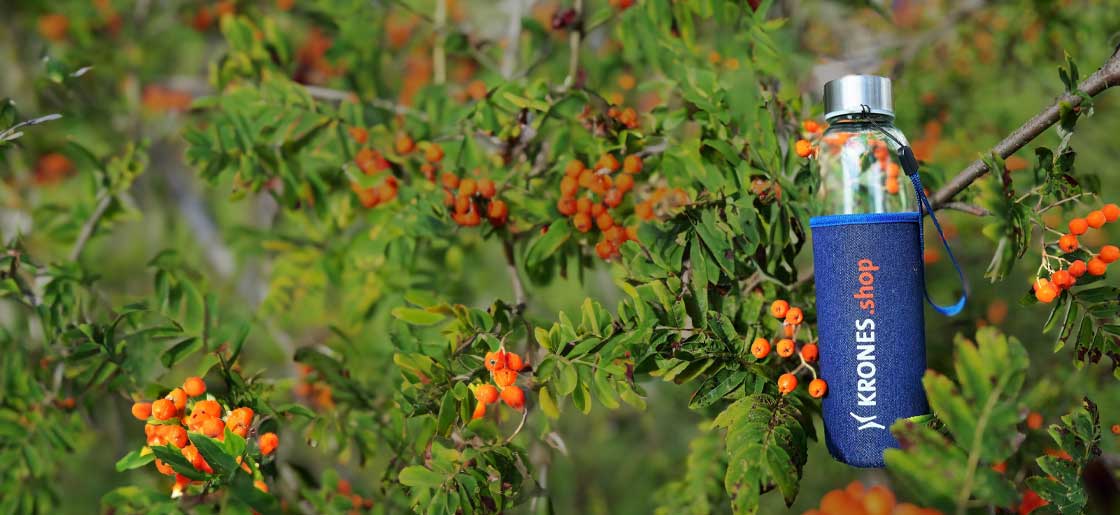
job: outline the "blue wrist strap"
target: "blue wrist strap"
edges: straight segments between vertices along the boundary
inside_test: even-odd
[[[946,316],[953,316],[959,314],[966,304],[968,287],[962,269],[954,255],[938,221],[933,208],[924,191],[918,172],[918,162],[910,147],[903,145],[898,150],[901,166],[913,184],[921,209],[928,213],[938,234],[957,273],[962,286],[962,294],[955,304],[944,306],[936,304],[929,295],[928,289],[925,289],[925,296],[927,301],[933,309]],[[919,219],[919,236],[924,255],[924,224]]]

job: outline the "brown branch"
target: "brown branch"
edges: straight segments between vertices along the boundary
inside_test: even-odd
[[[992,215],[990,211],[982,207],[962,202],[952,201],[938,206],[938,209],[946,209],[959,211],[981,217]]]
[[[517,269],[515,258],[515,251],[511,240],[507,239],[503,239],[502,244],[508,272],[511,282],[516,304],[516,309],[519,313],[523,311],[527,304],[527,298],[525,290]]]
[[[1062,105],[1067,104],[1073,107],[1079,106],[1084,98],[1078,95],[1067,93],[1059,97],[1057,101],[1029,120],[993,147],[987,154],[997,154],[1002,158],[1006,158],[1022,148],[1044,132],[1059,120]],[[935,209],[944,208],[952,198],[990,171],[983,159],[977,159],[970,164],[930,197]],[[1107,89],[1120,84],[1120,52],[1115,52],[1104,65],[1078,85],[1078,90],[1093,98]]]

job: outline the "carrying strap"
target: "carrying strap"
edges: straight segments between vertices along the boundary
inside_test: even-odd
[[[953,316],[961,312],[966,303],[968,286],[961,267],[955,257],[938,221],[933,208],[924,191],[918,172],[918,162],[911,148],[906,145],[901,145],[898,151],[901,167],[913,184],[917,198],[920,204],[920,210],[924,210],[929,215],[938,234],[957,273],[962,286],[962,294],[955,304],[944,306],[936,304],[930,296],[928,288],[924,288],[926,299],[933,309],[944,315]],[[924,224],[919,220],[919,237],[924,255]]]

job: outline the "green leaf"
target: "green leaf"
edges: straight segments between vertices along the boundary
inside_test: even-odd
[[[806,433],[800,422],[802,415],[799,409],[785,397],[776,397],[766,394],[756,394],[739,399],[720,414],[713,423],[715,427],[726,428],[725,446],[728,451],[728,464],[724,481],[726,491],[732,498],[733,513],[753,514],[758,512],[761,489],[771,484],[776,484],[787,505],[791,506],[798,493],[802,469],[807,459],[807,446]]]
[[[233,456],[227,453],[225,446],[222,442],[198,433],[188,433],[191,443],[195,445],[202,457],[213,470],[215,474],[222,476],[226,476],[240,469]]]
[[[422,309],[406,307],[393,308],[391,312],[394,317],[413,325],[426,326],[437,324],[446,318],[443,314],[433,312]]]
[[[161,361],[164,366],[168,368],[172,367],[177,363],[194,353],[202,349],[203,343],[200,338],[191,337],[183,340],[171,347],[161,355]]]
[[[116,463],[115,467],[118,472],[121,472],[141,467],[150,463],[155,460],[155,455],[152,451],[142,455],[142,450],[134,450],[123,457]]]
[[[1036,461],[1045,476],[1028,477],[1027,483],[1042,498],[1049,502],[1052,508],[1063,514],[1079,514],[1083,512],[1088,502],[1089,495],[1081,478],[1087,465],[1100,454],[1101,429],[1098,409],[1094,403],[1086,397],[1080,407],[1062,417],[1062,425],[1052,425],[1048,432],[1062,451],[1069,455],[1069,459],[1050,455],[1039,457]]]
[[[418,488],[436,488],[441,486],[445,480],[444,477],[422,466],[413,465],[402,469],[398,476],[399,482],[407,486]]]
[[[527,267],[534,267],[550,257],[558,251],[561,247],[571,237],[571,225],[566,219],[556,221],[549,225],[547,231],[532,241],[528,246],[526,250],[525,262]]]

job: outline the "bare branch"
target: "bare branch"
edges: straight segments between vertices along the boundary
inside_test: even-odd
[[[436,40],[432,50],[433,68],[433,82],[438,85],[443,84],[446,80],[446,53],[445,49],[447,18],[447,0],[437,0],[436,5],[434,25]]]
[[[580,50],[583,34],[583,0],[574,0],[574,4],[573,8],[576,14],[576,26],[570,31],[569,38],[569,61],[568,74],[563,83],[560,91],[565,91],[571,88],[575,85],[577,79],[580,62]]]
[[[990,211],[982,207],[962,202],[952,201],[939,206],[938,209],[946,209],[959,211],[982,217],[991,215]]]
[[[508,274],[509,274],[517,308],[518,311],[523,311],[527,303],[527,298],[525,290],[517,269],[513,245],[511,241],[507,239],[502,240],[504,254],[506,262]]]
[[[1003,158],[1010,156],[1047,130],[1059,120],[1062,105],[1067,104],[1073,107],[1079,106],[1084,98],[1078,95],[1067,93],[1061,96],[1051,105],[1026,122],[992,148],[987,154],[996,154]],[[930,197],[935,210],[944,207],[951,199],[989,171],[987,164],[980,158],[970,164]],[[1099,69],[1078,85],[1078,90],[1093,98],[1107,89],[1120,84],[1120,52],[1117,52]]]
[[[99,199],[94,211],[81,228],[78,237],[73,246],[69,256],[69,261],[76,261],[79,257],[90,239],[93,235],[97,226],[107,210],[113,198],[113,194],[105,190]]]
[[[507,8],[510,18],[506,38],[506,45],[502,56],[500,72],[504,79],[509,80],[513,75],[517,65],[522,27],[522,18],[523,0],[507,0],[508,8]]]

